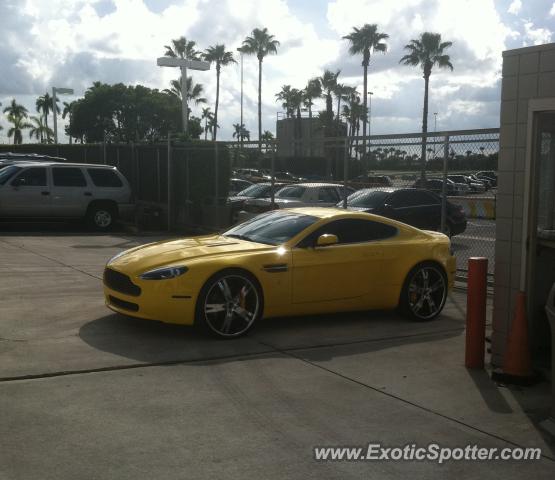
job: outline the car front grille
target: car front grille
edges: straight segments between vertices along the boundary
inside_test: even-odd
[[[139,310],[139,306],[137,304],[119,299],[110,295],[109,300],[110,304],[116,307],[126,310],[134,312],[136,312]]]
[[[134,296],[138,296],[141,294],[141,290],[139,286],[135,285],[127,275],[121,273],[107,267],[104,272],[103,279],[104,283],[107,287],[111,289],[127,295]]]

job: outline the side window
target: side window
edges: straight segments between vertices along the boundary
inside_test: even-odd
[[[47,186],[46,173],[46,168],[42,167],[33,167],[25,170],[19,174],[14,178],[11,183],[12,185],[27,186]]]
[[[115,188],[124,186],[116,171],[110,169],[100,168],[91,168],[87,170],[87,171],[93,182],[95,186],[100,187],[110,187]]]
[[[52,170],[53,178],[53,182],[54,186],[71,187],[83,187],[87,185],[84,176],[80,168],[64,167],[53,167]]]
[[[333,234],[337,236],[339,244],[362,243],[385,239],[397,235],[397,230],[395,227],[379,222],[361,219],[343,219],[330,222],[309,235],[298,244],[299,247],[304,248],[313,246],[320,235],[327,234]]]
[[[335,188],[333,187],[322,187],[324,188],[320,188],[319,193],[318,200],[323,202],[330,203],[337,203],[340,199],[338,194]]]
[[[433,196],[426,192],[418,190],[414,190],[412,191],[404,191],[393,193],[388,200],[387,204],[388,203],[395,207],[405,207],[412,206],[429,205],[438,204],[440,200],[436,200]]]

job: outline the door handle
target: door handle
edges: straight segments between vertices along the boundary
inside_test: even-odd
[[[43,191],[42,190],[41,195],[45,195],[44,196],[50,195],[50,192],[48,191]]]
[[[92,193],[90,192],[84,192],[84,195],[87,196],[92,196]]]

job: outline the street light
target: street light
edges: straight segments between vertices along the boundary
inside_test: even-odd
[[[182,102],[183,130],[186,134],[188,129],[187,96],[188,95],[187,88],[187,68],[203,71],[209,70],[210,66],[209,62],[197,60],[190,60],[181,58],[169,57],[159,57],[157,60],[157,65],[163,67],[180,67],[181,73],[181,90]]]
[[[64,94],[73,95],[75,90],[68,88],[62,88],[52,87],[52,101],[53,105],[54,125],[54,143],[56,144],[58,143],[57,130],[57,105],[56,94]]]

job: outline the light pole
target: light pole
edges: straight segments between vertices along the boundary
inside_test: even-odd
[[[69,88],[62,88],[52,87],[52,101],[53,105],[54,125],[54,143],[56,144],[58,143],[57,130],[57,105],[56,94],[65,94],[72,95],[74,92],[74,90]]]
[[[243,56],[244,52],[241,46],[237,50],[240,54],[240,70],[241,68],[240,78],[241,85],[240,92],[240,124],[242,127],[243,123],[243,71]]]
[[[197,60],[191,60],[173,57],[159,57],[157,60],[157,65],[164,67],[180,67],[181,73],[181,89],[182,105],[183,127],[183,132],[186,134],[188,130],[188,115],[187,98],[188,94],[187,87],[187,68],[194,70],[207,71],[210,67],[210,63],[208,62]]]

